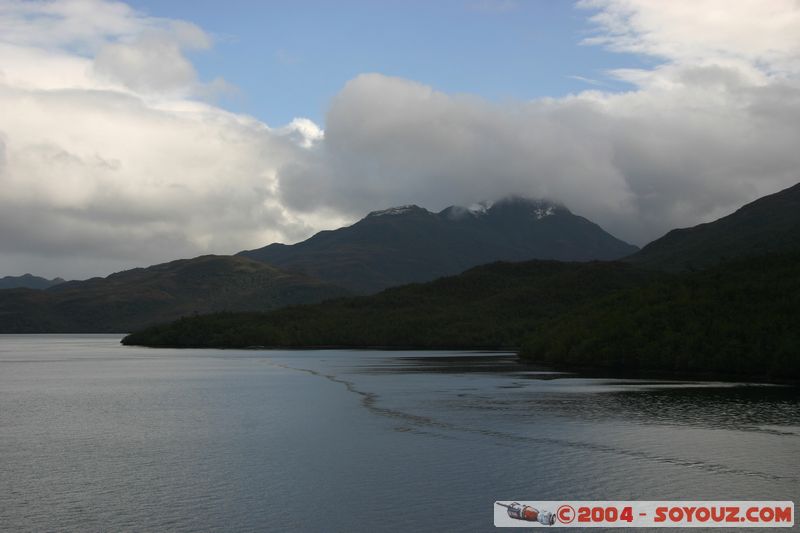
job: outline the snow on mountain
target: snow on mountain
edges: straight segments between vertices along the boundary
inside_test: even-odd
[[[555,206],[549,205],[551,206],[535,208],[533,212],[537,219],[540,220],[545,217],[555,215]]]
[[[467,209],[468,212],[476,216],[486,214],[493,204],[493,202],[489,201],[485,201],[483,202],[477,203],[470,205]]]
[[[384,210],[373,211],[368,214],[368,217],[387,216],[394,216],[404,214],[416,210],[423,209],[418,206],[414,205],[403,205],[389,208]]]

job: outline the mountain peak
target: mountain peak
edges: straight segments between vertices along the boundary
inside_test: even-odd
[[[413,204],[409,204],[407,205],[397,206],[382,210],[373,211],[368,214],[367,217],[393,216],[402,215],[415,212],[422,212],[427,213],[429,212],[425,209]]]
[[[260,249],[245,251],[242,255],[287,269],[304,272],[329,282],[359,292],[370,293],[401,284],[427,281],[443,276],[455,274],[477,265],[498,261],[521,261],[535,259],[551,259],[569,261],[615,259],[632,254],[637,248],[617,239],[587,219],[572,214],[565,207],[550,201],[510,197],[497,202],[482,202],[460,206],[451,206],[435,214],[416,205],[405,205],[372,212],[356,224],[336,230],[321,232],[298,244],[278,247],[271,245]]]
[[[484,201],[482,202],[476,203],[466,207],[466,211],[476,216],[482,215],[487,213],[489,209],[493,206],[494,202],[488,201]]]
[[[517,215],[531,215],[538,220],[560,213],[572,213],[562,204],[544,199],[536,199],[517,196],[509,196],[496,201],[484,201],[472,204],[468,207],[455,205],[445,209],[438,214],[453,221],[467,217],[480,217],[488,214],[507,213],[513,213]]]
[[[529,209],[533,212],[540,210],[553,210],[551,211],[563,210],[568,212],[568,210],[563,204],[550,200],[542,198],[531,198],[513,195],[501,199],[495,202],[493,207],[498,208],[520,208]]]
[[[27,273],[20,276],[7,276],[0,278],[0,289],[20,288],[41,289],[45,289],[65,282],[63,278],[58,277],[51,280]]]
[[[493,205],[493,202],[489,201],[485,201],[481,202],[475,203],[467,207],[458,205],[449,206],[437,214],[447,219],[456,220],[469,216],[476,217],[486,215]]]

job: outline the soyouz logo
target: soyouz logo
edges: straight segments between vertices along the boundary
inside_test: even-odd
[[[541,510],[528,505],[523,505],[517,502],[507,504],[500,502],[494,502],[498,505],[507,509],[508,516],[516,520],[520,520],[530,522],[537,522],[543,525],[554,525],[556,517],[552,513],[546,510]]]
[[[494,507],[494,526],[499,527],[702,527],[794,527],[794,503],[790,501],[496,501]]]

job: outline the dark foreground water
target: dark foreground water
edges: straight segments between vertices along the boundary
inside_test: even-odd
[[[213,531],[492,531],[494,500],[617,499],[800,500],[800,398],[797,388],[704,383],[581,378],[519,366],[511,355],[437,352],[161,350],[119,346],[119,336],[0,336],[0,529],[12,531]]]

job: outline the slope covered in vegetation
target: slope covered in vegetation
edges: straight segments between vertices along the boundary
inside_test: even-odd
[[[348,294],[346,290],[309,277],[284,271],[247,258],[209,255],[115,273],[107,277],[61,283],[46,290],[18,289],[0,290],[0,333],[107,332],[124,332],[188,315],[229,310],[242,311],[253,310],[264,311],[292,304],[311,303]]]
[[[800,250],[800,182],[792,187],[758,199],[742,207],[732,214],[714,221],[689,228],[675,229],[649,244],[624,260],[644,267],[675,272],[697,270],[714,266],[737,258],[758,256],[770,253],[780,253]]]
[[[737,260],[705,271],[662,278],[654,283],[620,292],[575,308],[543,324],[524,342],[521,355],[530,360],[548,363],[632,370],[674,371],[684,373],[708,372],[757,377],[800,378],[800,252]]]
[[[475,348],[517,347],[523,337],[541,322],[579,304],[624,288],[643,283],[657,275],[622,263],[563,263],[552,261],[533,261],[521,263],[496,263],[475,268],[462,274],[423,284],[415,284],[389,289],[373,296],[338,299],[314,305],[292,307],[267,313],[225,313],[187,318],[169,324],[156,326],[126,337],[123,343],[155,346],[192,347],[235,347],[258,346],[285,347],[316,346],[454,347]]]

